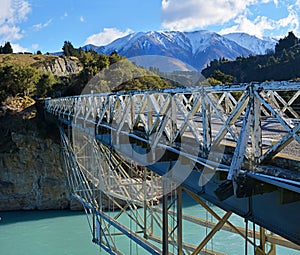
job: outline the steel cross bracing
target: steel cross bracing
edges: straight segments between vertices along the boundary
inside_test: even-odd
[[[93,94],[47,100],[45,106],[47,111],[72,128],[72,145],[68,147],[67,165],[75,171],[69,181],[76,197],[92,211],[102,206],[93,203],[93,190],[101,189],[119,208],[123,208],[119,201],[127,201],[127,207],[138,206],[146,206],[144,201],[150,202],[162,198],[163,184],[162,175],[176,185],[165,188],[169,194],[180,185],[189,191],[197,194],[224,209],[238,214],[300,245],[300,224],[297,216],[300,208],[299,196],[300,190],[299,180],[300,142],[299,132],[300,126],[299,116],[300,108],[300,82],[273,82],[268,83],[246,84],[225,86],[203,87],[195,89],[174,89],[158,91],[138,91],[123,93]],[[152,178],[148,178],[150,171],[146,174],[132,165],[141,165],[152,171]],[[134,173],[128,174],[128,169],[133,169]],[[138,222],[139,227],[146,224]],[[162,224],[158,218],[157,224]],[[107,244],[114,243],[106,240]]]

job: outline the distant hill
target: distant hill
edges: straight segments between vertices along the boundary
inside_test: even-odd
[[[279,40],[275,47],[275,50],[264,55],[251,56],[247,57],[240,57],[233,61],[226,59],[217,59],[210,62],[209,66],[202,71],[202,74],[207,78],[213,78],[223,83],[230,80],[235,83],[250,82],[254,81],[257,82],[262,82],[268,80],[278,80],[276,81],[287,80],[300,79],[300,40],[290,31],[289,35],[284,38]],[[230,75],[231,79],[227,80]]]
[[[260,39],[256,37],[245,34],[231,34],[222,36],[213,32],[205,30],[191,32],[165,31],[136,32],[118,39],[107,45],[98,47],[94,45],[86,45],[82,49],[92,49],[99,53],[108,55],[115,52],[122,56],[129,58],[134,58],[135,63],[149,68],[149,62],[155,67],[159,67],[161,71],[168,72],[173,71],[196,70],[200,71],[208,65],[211,60],[223,58],[233,60],[240,56],[246,57],[250,55],[264,54],[266,50],[271,48],[273,51],[277,41],[273,39],[269,38]],[[154,56],[167,57],[162,64],[160,57],[156,62],[152,60]],[[145,60],[145,56],[152,56],[150,61]],[[141,63],[138,59],[142,59]],[[139,57],[144,56],[144,58]]]

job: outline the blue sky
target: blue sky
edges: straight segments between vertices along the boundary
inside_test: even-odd
[[[279,38],[286,36],[289,31],[293,31],[299,38],[300,34],[300,0],[91,0],[87,1],[79,0],[0,0],[0,45],[7,41],[11,42],[15,52],[22,51],[35,52],[40,49],[42,53],[60,51],[65,40],[70,40],[75,47],[79,47],[89,43],[97,45],[105,45],[117,38],[133,32],[156,30],[173,30],[188,31],[206,29],[222,34],[232,32],[245,32],[259,37],[270,36]]]

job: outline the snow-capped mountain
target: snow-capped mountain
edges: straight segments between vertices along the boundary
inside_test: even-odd
[[[241,46],[248,49],[253,52],[254,55],[265,54],[269,50],[274,50],[275,46],[278,41],[276,39],[269,37],[265,37],[261,39],[255,36],[244,33],[229,33],[231,34],[222,35],[226,38],[235,42]]]
[[[214,59],[225,58],[232,60],[239,56],[247,56],[251,54],[261,54],[257,49],[263,49],[263,47],[269,47],[269,41],[259,40],[257,37],[255,41],[252,37],[227,35],[228,37],[206,30],[189,32],[169,31],[156,31],[132,33],[124,37],[120,38],[105,46],[97,47],[93,45],[88,45],[83,48],[89,49],[91,48],[99,53],[110,54],[115,50],[119,54],[128,58],[136,57],[137,64],[146,65],[145,56],[156,56],[167,57],[165,68],[160,66],[161,71],[170,71],[169,65],[174,65],[174,70],[183,70],[181,66],[191,66],[197,70],[201,70]],[[138,60],[144,55],[143,61],[139,64]],[[152,57],[151,63],[155,62]],[[161,63],[161,58],[157,61]],[[247,44],[247,37],[249,41]]]

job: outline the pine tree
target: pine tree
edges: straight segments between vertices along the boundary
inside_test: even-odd
[[[9,54],[13,53],[13,50],[11,46],[10,42],[6,42],[3,48],[2,47],[3,54]]]
[[[279,40],[275,47],[275,52],[278,53],[282,52],[285,48],[287,50],[296,45],[299,43],[299,39],[295,36],[293,32],[289,32],[288,34],[289,35],[284,38]]]
[[[62,49],[63,50],[63,54],[66,56],[72,56],[79,57],[79,50],[74,48],[74,47],[70,41],[65,41]]]
[[[10,42],[6,42],[4,46],[0,46],[0,54],[8,54],[13,53],[13,50],[11,46]]]

